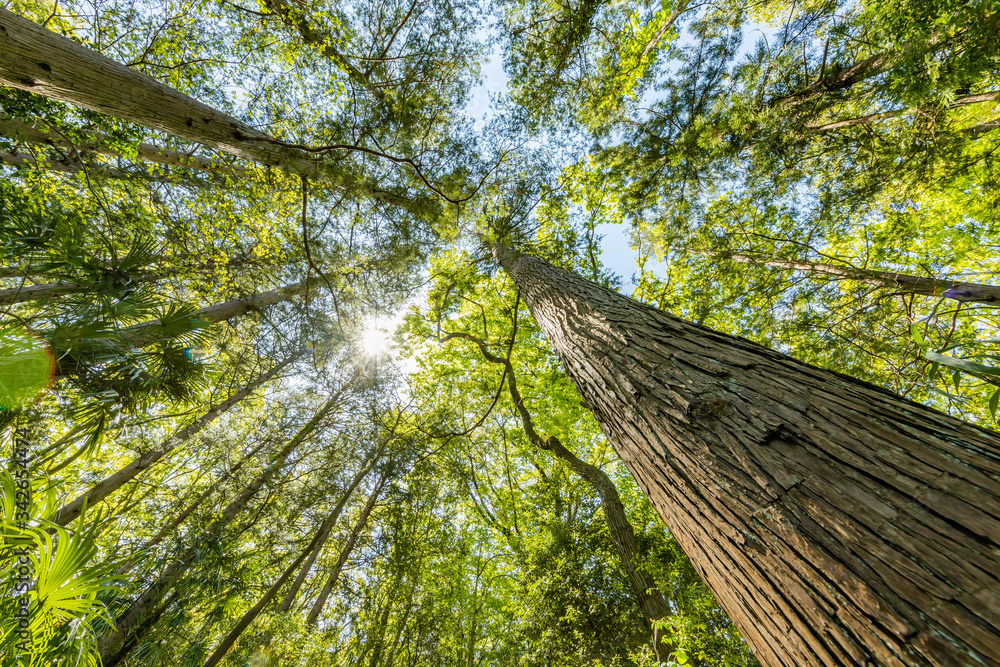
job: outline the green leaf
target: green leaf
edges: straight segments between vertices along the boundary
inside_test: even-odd
[[[953,383],[956,391],[958,391],[960,383],[961,377],[961,370],[955,370],[952,374]]]
[[[917,323],[913,323],[910,327],[911,336],[914,341],[917,345],[923,349],[927,349],[928,344],[921,334],[919,325]]]
[[[1000,377],[1000,369],[982,364],[934,352],[929,351],[924,353],[924,357],[929,361],[936,362],[957,369],[969,372]]]
[[[928,375],[929,380],[932,381],[935,379],[939,371],[940,365],[938,362],[932,362]]]
[[[688,660],[688,655],[684,649],[678,648],[674,653],[674,658],[679,665],[683,665],[687,664]]]
[[[998,404],[1000,404],[1000,389],[998,389],[992,396],[989,401],[989,408],[991,415],[995,422],[997,419],[997,414]]]

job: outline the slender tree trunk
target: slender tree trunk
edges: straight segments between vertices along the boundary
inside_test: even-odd
[[[382,491],[387,480],[383,478],[373,491],[362,511],[357,522],[341,552],[339,557],[319,596],[308,614],[306,624],[310,627],[315,626],[319,616],[345,564],[356,544],[357,540],[367,521]]]
[[[308,556],[315,551],[324,538],[324,534],[336,519],[334,511],[321,526],[310,543],[288,567],[253,607],[247,610],[236,625],[219,644],[216,649],[205,662],[204,667],[215,667],[225,656],[235,643],[239,637],[259,615],[270,601],[274,598],[290,577]]]
[[[497,246],[494,255],[512,278],[609,439],[705,581],[765,665],[992,665],[1000,650],[1000,436],[861,381],[802,363],[753,343],[680,320],[537,259]]]
[[[86,292],[92,288],[84,284],[63,281],[63,282],[22,286],[0,290],[0,306],[12,305],[30,301],[47,300],[68,294]],[[154,282],[159,276],[148,275],[133,278],[133,282]]]
[[[360,483],[374,467],[374,462],[364,467],[357,473],[332,512],[329,522],[326,526],[322,536],[308,557],[301,570],[279,606],[279,614],[289,611],[301,587],[308,576],[316,560],[326,543],[344,508],[355,490]]]
[[[223,484],[239,471],[246,462],[256,456],[268,442],[264,441],[244,457],[224,475],[214,482],[206,489],[190,504],[172,520],[165,525],[151,538],[138,549],[139,554],[119,568],[117,575],[123,576],[142,559],[141,554],[157,546],[164,538],[175,530],[210,496]]]
[[[190,424],[174,433],[154,449],[143,454],[124,467],[101,481],[69,503],[58,510],[51,520],[54,524],[64,526],[79,516],[85,505],[92,506],[105,498],[161,459],[178,446],[205,428],[231,408],[237,404],[296,360],[303,353],[299,352],[266,372],[221,403],[214,407]]]
[[[159,576],[117,619],[115,628],[104,635],[99,642],[99,649],[104,667],[113,667],[115,663],[109,663],[105,657],[119,653],[114,649],[123,639],[127,641],[139,627],[142,620],[172,586],[180,579],[199,552],[199,545],[195,544],[186,549],[179,557],[166,566]],[[340,390],[324,405],[273,458],[270,464],[229,503],[218,518],[213,521],[205,532],[209,539],[218,538],[226,527],[245,507],[249,501],[260,489],[282,466],[290,455],[318,426],[322,420],[335,406],[344,390]]]
[[[250,311],[262,308],[286,301],[307,291],[309,282],[304,281],[274,290],[253,295],[243,299],[236,299],[203,308],[192,314],[192,321],[211,324],[227,320],[244,314]],[[160,339],[159,330],[162,325],[158,320],[133,325],[122,330],[123,338],[136,347],[148,346]]]
[[[348,172],[316,159],[308,152],[282,143],[235,118],[204,104],[73,41],[6,10],[0,9],[0,84],[34,93],[126,120],[262,164],[277,166],[292,173],[379,200],[409,208],[414,214],[426,216],[429,212],[427,200],[416,201],[374,187]]]
[[[863,124],[914,113],[921,109],[914,107],[912,108],[900,109],[867,115],[862,117],[851,118],[819,125],[806,126],[806,130],[813,132],[820,132]],[[997,100],[1000,96],[1000,91],[993,91],[977,94],[956,99],[945,107],[951,109],[978,103]]]
[[[334,46],[338,40],[335,36],[327,32],[316,29],[309,23],[303,7],[294,7],[286,0],[264,0],[265,6],[287,26],[297,32],[305,44],[318,49],[323,55],[331,60],[344,70],[353,81],[379,100],[385,100],[385,93],[371,82],[368,76],[358,68]]]
[[[59,160],[47,158],[37,154],[15,153],[0,150],[0,161],[10,166],[18,168],[42,168],[46,170],[72,174],[85,172],[104,177],[122,179],[131,176],[126,172],[99,164],[89,164],[84,166],[74,160]],[[176,182],[176,179],[171,179],[148,176],[143,177],[154,182]]]
[[[920,295],[949,298],[962,302],[975,302],[992,304],[1000,303],[1000,287],[995,286],[915,276],[898,273],[851,267],[742,254],[706,253],[714,256],[727,257],[740,262],[798,271],[814,275],[822,275],[880,286]]]
[[[925,46],[942,47],[950,41],[961,37],[968,30],[964,28],[942,40],[942,33],[931,35],[925,44],[905,44],[898,50],[890,50],[875,54],[852,64],[836,70],[812,83],[801,88],[793,93],[774,99],[769,105],[785,109],[791,108],[818,98],[829,92],[848,88],[862,81],[879,75],[895,67]]]
[[[14,119],[0,119],[0,135],[11,139],[24,141],[34,144],[49,146],[74,153],[93,153],[115,157],[132,157],[123,155],[107,137],[98,133],[88,133],[87,138],[81,143],[75,143],[59,133],[36,124],[23,123]],[[242,167],[230,165],[206,158],[160,147],[146,143],[140,143],[135,146],[137,152],[135,158],[144,161],[162,165],[206,172],[222,176],[242,177],[247,173]]]

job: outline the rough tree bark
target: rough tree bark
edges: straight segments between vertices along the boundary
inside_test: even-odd
[[[301,176],[409,209],[416,215],[426,216],[436,209],[436,201],[427,198],[413,199],[378,188],[341,168],[320,160],[298,147],[286,145],[237,119],[202,103],[73,41],[6,10],[0,8],[0,84],[45,96],[125,120],[262,164],[275,166]]]
[[[516,284],[609,439],[722,606],[764,665],[799,667],[807,665],[995,665],[1000,646],[1000,436],[861,381],[805,364],[746,340],[680,320],[537,259],[497,245],[494,255]]]
[[[165,440],[157,447],[143,454],[127,465],[110,475],[58,510],[51,520],[54,524],[64,526],[79,516],[85,505],[92,507],[161,459],[181,444],[205,428],[228,410],[248,396],[259,387],[274,377],[301,356],[303,352],[298,352],[261,375],[221,403],[215,406],[190,424],[178,430]]]
[[[951,280],[930,278],[877,270],[761,256],[739,253],[716,253],[706,252],[710,256],[727,258],[744,263],[798,271],[805,273],[855,281],[921,295],[948,298],[963,302],[975,302],[991,304],[1000,303],[1000,286],[987,285]]]

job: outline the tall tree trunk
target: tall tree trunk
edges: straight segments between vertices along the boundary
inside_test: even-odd
[[[310,153],[282,143],[235,118],[204,104],[73,41],[6,10],[0,8],[0,84],[38,94],[126,120],[262,164],[277,166],[295,174],[410,209],[415,215],[426,216],[437,202],[425,198],[417,201],[379,189],[344,170],[315,159]]]
[[[9,288],[0,290],[0,306],[13,305],[30,301],[45,300],[68,294],[86,292],[92,288],[87,285],[73,282],[63,281],[63,282],[32,285],[25,285],[13,288]],[[155,282],[160,276],[150,275],[133,277],[132,282]]]
[[[537,259],[497,245],[493,253],[515,283],[609,439],[684,550],[761,661],[767,665],[991,665],[1000,653],[1000,436],[961,421],[861,381],[805,364],[753,343],[680,320]]]
[[[177,558],[169,563],[157,578],[116,620],[116,627],[104,635],[99,642],[99,649],[104,667],[114,667],[114,663],[109,663],[106,658],[119,652],[114,649],[124,640],[128,641],[141,625],[142,620],[164,595],[180,578],[199,552],[199,544],[193,544]],[[335,394],[296,434],[272,459],[271,463],[256,477],[228,504],[219,517],[210,524],[205,533],[208,539],[218,538],[226,527],[245,507],[249,501],[260,489],[282,466],[290,455],[319,425],[340,399],[343,389]]]
[[[381,89],[374,85],[366,74],[360,70],[334,46],[337,41],[337,37],[326,31],[316,29],[310,23],[302,6],[294,7],[286,0],[264,0],[264,5],[288,27],[296,31],[306,45],[319,50],[323,55],[331,60],[344,70],[353,81],[379,100],[385,100],[385,93]]]
[[[50,171],[73,174],[83,172],[108,178],[124,179],[138,174],[132,174],[100,164],[89,164],[85,166],[75,160],[59,160],[47,158],[36,154],[16,153],[0,150],[0,162],[16,168],[26,168],[31,169],[40,168]],[[144,175],[145,179],[154,182],[164,182],[175,183],[177,179],[170,179],[163,177]]]
[[[98,133],[88,132],[87,137],[82,143],[75,143],[59,133],[36,124],[24,123],[11,118],[0,118],[0,135],[12,139],[56,148],[74,153],[93,153],[115,157],[127,157],[106,137]],[[241,167],[230,165],[203,157],[190,155],[184,152],[167,149],[147,143],[140,143],[135,146],[136,152],[135,159],[167,166],[201,171],[223,176],[243,177],[247,172]]]
[[[233,318],[251,311],[289,300],[306,292],[310,281],[304,281],[277,289],[253,295],[243,299],[236,299],[208,306],[193,313],[191,317],[192,321],[213,324]],[[159,321],[151,321],[130,326],[122,330],[123,338],[136,347],[148,346],[160,339],[159,330],[162,326]]]
[[[321,592],[310,611],[307,617],[306,625],[310,627],[315,626],[319,616],[345,564],[356,544],[357,540],[367,521],[388,479],[384,477],[374,489],[362,511],[355,526],[341,552],[336,563]]]
[[[920,107],[910,107],[912,108],[899,109],[831,122],[820,125],[814,125],[806,126],[806,130],[812,132],[819,132],[848,127],[911,114],[921,111]],[[973,104],[997,100],[1000,96],[1000,91],[992,91],[958,98],[944,108],[951,109]]]
[[[992,304],[1000,303],[1000,287],[959,281],[930,278],[884,271],[768,257],[738,253],[722,253],[706,252],[709,256],[726,257],[739,262],[793,270],[814,275],[822,275],[896,289],[913,294],[948,298],[963,302],[975,302]]]
[[[284,571],[254,606],[247,610],[236,625],[219,644],[216,649],[205,662],[204,667],[215,667],[225,656],[235,643],[239,637],[263,610],[307,557],[316,551],[336,519],[339,512],[336,508],[321,525],[310,543]]]
[[[123,576],[142,559],[142,553],[152,549],[176,529],[209,497],[223,484],[239,471],[246,462],[254,458],[268,442],[264,441],[241,459],[240,461],[221,477],[211,484],[190,504],[172,520],[165,525],[152,537],[139,548],[137,555],[118,569],[117,575]]]
[[[344,508],[355,490],[360,483],[374,467],[374,463],[365,466],[357,473],[335,507],[320,539],[313,550],[309,555],[301,570],[279,606],[279,613],[287,612],[291,607],[301,587],[308,576],[316,560],[326,543]]]
[[[139,631],[130,636],[118,649],[115,654],[102,659],[103,665],[108,666],[119,664],[131,651],[137,647],[142,636],[157,623],[162,616],[176,599],[178,595],[178,591],[174,590],[159,607],[145,618],[142,623]]]
[[[301,356],[303,352],[298,352],[263,374],[221,403],[214,407],[190,424],[174,433],[155,448],[143,454],[121,469],[102,480],[72,501],[58,510],[51,520],[54,524],[64,526],[79,516],[85,505],[90,506],[102,500],[157,462],[178,446],[205,428],[227,411],[275,376]]]
[[[963,28],[946,37],[941,31],[929,36],[925,43],[909,43],[902,45],[900,49],[883,51],[836,70],[827,75],[822,71],[822,77],[792,93],[772,100],[769,105],[784,109],[788,109],[821,97],[829,92],[846,89],[860,82],[879,75],[893,68],[928,46],[934,49],[941,48],[953,40],[959,39],[967,32],[967,28]]]

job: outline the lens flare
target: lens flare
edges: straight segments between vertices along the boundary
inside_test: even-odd
[[[46,344],[25,330],[11,328],[0,330],[0,408],[11,410],[20,408],[28,404],[50,385],[55,372],[55,360]]]
[[[187,347],[183,352],[186,358],[190,361],[201,361],[207,358],[208,354],[208,351],[201,347]]]

